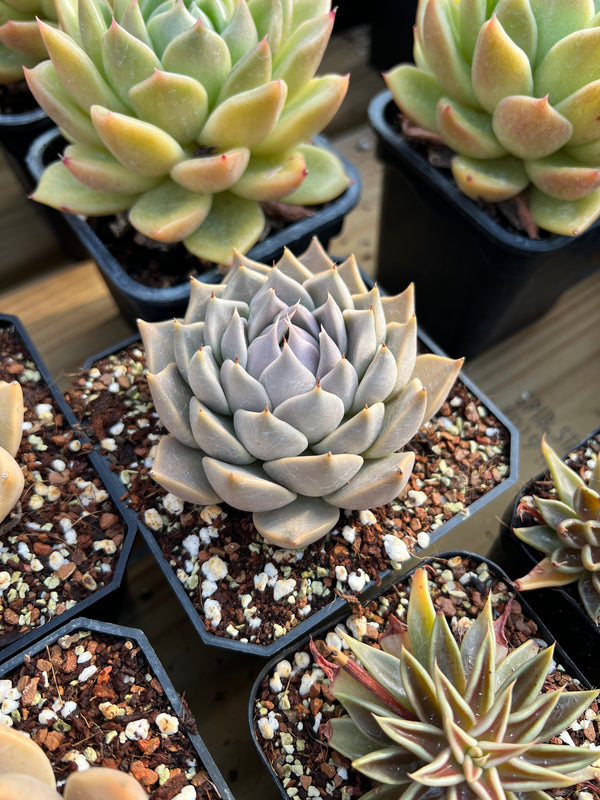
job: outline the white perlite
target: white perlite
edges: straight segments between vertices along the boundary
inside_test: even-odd
[[[213,556],[201,566],[202,574],[210,581],[218,582],[226,577],[228,570],[228,565],[219,556]]]
[[[147,719],[140,719],[128,723],[124,730],[125,735],[128,739],[136,741],[137,740],[147,739],[149,734],[150,727]]]
[[[156,716],[155,722],[160,731],[163,736],[171,736],[178,732],[179,728],[179,720],[175,716],[162,712]]]
[[[273,591],[274,599],[275,601],[279,601],[293,592],[296,586],[296,581],[291,578],[286,580],[282,579],[276,581]]]
[[[159,512],[153,508],[149,508],[144,513],[144,522],[151,530],[158,531],[163,527],[163,523],[162,518]]]
[[[387,555],[391,560],[399,563],[410,558],[410,555],[404,541],[398,537],[387,533],[383,538],[384,546]]]
[[[208,598],[204,604],[204,609],[207,620],[212,627],[216,627],[220,624],[222,617],[221,607],[218,601]]]
[[[348,584],[351,589],[356,592],[361,592],[364,588],[366,583],[368,583],[369,579],[368,575],[361,569],[359,569],[355,572],[352,572],[348,577]]]

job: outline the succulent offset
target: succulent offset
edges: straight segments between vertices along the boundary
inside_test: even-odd
[[[594,222],[600,213],[600,16],[594,0],[574,0],[567,2],[531,0],[419,0],[415,28],[414,65],[400,64],[384,77],[397,105],[411,120],[427,130],[437,133],[454,152],[452,171],[460,190],[471,198],[497,202],[509,199],[528,189],[528,201],[534,221],[545,230],[566,235],[578,235]]]
[[[310,205],[331,201],[346,189],[350,181],[337,155],[309,141],[331,120],[345,96],[349,77],[332,74],[315,77],[332,30],[335,13],[330,10],[331,0],[185,0],[114,2],[114,7],[104,0],[56,0],[62,30],[39,24],[50,59],[25,72],[33,95],[70,141],[63,158],[47,167],[32,198],[66,212],[95,216],[126,212],[133,227],[148,238],[166,243],[182,242],[190,252],[215,263],[230,264],[234,248],[244,253],[261,237],[265,224],[262,201]]]
[[[520,507],[537,516],[541,524],[513,529],[519,539],[547,555],[528,574],[514,583],[521,590],[535,589],[567,585],[577,581],[579,595],[587,613],[596,623],[600,624],[600,460],[596,457],[587,485],[581,477],[558,457],[544,437],[542,441],[542,449],[558,498],[533,497],[535,509],[521,502]]]
[[[426,569],[415,571],[410,593],[406,628],[397,621],[380,639],[380,650],[345,635],[354,658],[340,651],[334,652],[335,665],[313,649],[317,661],[331,680],[331,690],[350,715],[330,720],[325,730],[330,746],[352,760],[352,766],[380,785],[362,796],[362,800],[425,800],[515,800],[519,798],[551,798],[544,790],[566,787],[595,777],[598,771],[588,766],[599,756],[596,750],[544,743],[564,730],[594,701],[598,691],[552,692],[540,693],[553,659],[553,645],[543,650],[531,639],[509,652],[504,635],[504,616],[494,624],[489,597],[479,617],[468,627],[459,645],[444,615],[437,614],[430,596]]]
[[[47,52],[38,25],[38,19],[44,20],[45,24],[56,24],[57,18],[54,0],[0,0],[0,84],[10,84],[23,80],[24,76],[23,68],[30,68],[47,58]]]
[[[19,502],[24,486],[24,479],[22,471],[15,458],[21,442],[24,411],[23,396],[21,385],[16,381],[9,383],[0,380],[0,524]]]
[[[240,510],[252,512],[254,525],[264,538],[278,546],[300,548],[326,534],[337,523],[341,509],[364,509],[387,504],[399,494],[411,473],[415,454],[400,450],[441,405],[463,362],[431,354],[418,355],[412,288],[394,297],[382,297],[376,287],[368,292],[352,256],[337,267],[315,239],[307,251],[297,259],[288,250],[273,269],[239,255],[221,284],[206,284],[192,279],[190,303],[184,320],[139,324],[147,356],[149,386],[161,421],[170,433],[159,442],[152,475],[165,489],[192,503],[209,504],[223,501]]]
[[[29,735],[4,725],[0,729],[0,792],[4,800],[22,800],[24,796],[34,800],[59,800],[63,797],[67,800],[146,800],[147,796],[143,788],[133,776],[116,769],[96,767],[70,773],[66,781],[62,795],[57,791],[55,777],[51,763],[42,749]]]

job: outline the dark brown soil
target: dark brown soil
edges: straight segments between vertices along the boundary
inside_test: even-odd
[[[5,646],[20,636],[41,626],[48,620],[76,607],[81,600],[88,598],[111,581],[122,548],[126,530],[116,507],[85,454],[89,449],[67,423],[20,337],[13,327],[0,321],[0,380],[18,380],[23,388],[25,411],[25,427],[22,442],[16,459],[24,471],[25,488],[19,505],[0,526],[0,647]]]
[[[251,515],[223,506],[190,506],[169,495],[149,478],[154,449],[162,430],[155,414],[144,373],[144,357],[141,348],[135,346],[100,361],[80,377],[67,398],[123,482],[124,496],[158,541],[164,555],[204,621],[205,628],[217,636],[264,645],[273,642],[341,594],[359,594],[368,583],[430,543],[435,530],[502,481],[508,472],[509,434],[499,421],[458,381],[434,422],[424,426],[411,444],[416,452],[416,468],[402,497],[391,505],[356,514],[344,514],[331,534],[300,552],[273,549],[254,531]]]
[[[94,766],[113,768],[133,774],[145,788],[152,800],[170,800],[187,786],[194,787],[197,800],[216,800],[219,794],[186,733],[197,733],[193,717],[188,713],[178,719],[139,645],[133,641],[82,630],[62,637],[55,644],[33,657],[25,656],[23,665],[0,679],[0,693],[11,712],[2,714],[3,722],[28,733],[42,748],[52,762],[58,786],[61,791],[70,772]]]
[[[313,661],[306,641],[269,669],[254,699],[254,725],[258,743],[287,794],[299,800],[321,797],[343,800],[360,797],[372,788],[371,782],[351,767],[350,761],[329,749],[322,730],[328,719],[342,715],[343,710],[330,691],[328,681]],[[434,603],[438,612],[445,614],[455,632],[461,627],[460,619],[476,617],[491,590],[495,617],[503,612],[511,592],[504,581],[475,559],[463,559],[458,556],[449,560],[435,559],[428,568],[434,587]],[[357,604],[343,626],[353,635],[375,646],[391,615],[403,617],[408,598],[404,581],[391,588],[363,608]],[[536,637],[538,629],[535,622],[523,615],[520,604],[513,599],[506,629],[509,646],[516,647],[528,638]],[[597,720],[598,704],[595,700],[587,718],[569,727],[568,734],[577,746],[587,742],[600,746],[600,728]],[[544,691],[566,686],[566,690],[581,689],[560,666],[548,676]],[[318,638],[315,645],[326,657],[332,646],[340,647],[340,640],[333,627],[330,632]],[[596,780],[571,790],[561,790],[559,795],[577,798],[581,789],[590,792],[589,800],[600,793],[600,784]],[[560,744],[563,740],[556,736],[551,742]]]

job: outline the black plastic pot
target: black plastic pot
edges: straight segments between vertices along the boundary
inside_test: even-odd
[[[117,477],[109,471],[104,460],[97,453],[91,452],[87,456],[90,465],[111,497],[113,510],[121,517],[124,536],[120,552],[111,580],[59,615],[53,616],[41,625],[10,639],[0,631],[0,663],[8,658],[14,653],[21,649],[30,647],[33,641],[63,625],[69,620],[93,607],[95,614],[103,618],[110,618],[114,615],[115,603],[119,602],[126,566],[136,533],[135,519],[131,511],[123,506],[120,500],[123,488]],[[45,385],[52,397],[59,413],[63,415],[69,426],[77,429],[77,438],[83,443],[88,441],[80,429],[73,413],[56,387],[55,382],[19,319],[10,315],[0,314],[0,329],[15,328],[19,338],[28,352],[40,375],[40,385]],[[10,571],[10,564],[2,564],[2,570]],[[27,515],[27,507],[25,502],[23,508],[23,516]],[[3,542],[6,547],[8,534],[4,535]],[[0,353],[0,358],[4,357],[4,353]]]
[[[537,240],[509,231],[493,219],[473,201],[462,194],[447,173],[433,166],[403,139],[394,126],[397,110],[388,91],[376,95],[369,107],[370,123],[377,135],[377,154],[384,167],[376,279],[390,292],[398,291],[411,281],[415,283],[419,323],[450,355],[472,357],[533,321],[549,309],[563,291],[600,266],[600,221],[578,237],[553,235]]]
[[[413,29],[416,14],[417,0],[377,0],[373,5],[371,33],[370,58],[370,65],[380,71],[385,71],[400,63],[413,61]]]
[[[54,124],[41,108],[36,108],[30,111],[14,114],[0,114],[0,143],[11,165],[27,192],[32,190],[34,182],[30,174],[24,165],[25,156],[33,140]]]
[[[257,702],[260,698],[261,684],[273,673],[279,661],[286,660],[293,666],[295,653],[299,650],[308,650],[310,640],[322,638],[330,631],[334,631],[337,624],[343,623],[353,612],[350,605],[345,605],[324,624],[316,625],[298,642],[268,662],[257,677],[250,694],[248,710],[249,725],[252,739],[259,755],[284,800],[290,799],[281,777],[275,771],[274,766],[261,745],[262,738],[257,731]],[[387,582],[369,595],[368,600],[377,598],[389,591],[396,583],[405,582],[418,566],[425,565],[459,556],[465,558],[473,557],[480,563],[485,563],[491,572],[510,584],[510,581],[501,568],[486,558],[468,552],[452,551],[427,559],[419,565],[394,576],[394,580]],[[538,629],[536,636],[551,644],[554,639],[543,622],[520,594],[516,594],[524,615],[536,622]],[[555,659],[573,677],[589,688],[589,684],[571,659],[569,651],[564,651],[559,643],[555,651]],[[298,738],[310,738],[314,735],[310,725],[310,714],[303,723],[302,731],[296,731],[295,722],[300,718],[293,711],[290,716],[287,732],[291,734],[292,741]],[[349,773],[345,783],[350,786],[354,785],[353,776]],[[286,714],[275,707],[274,712],[283,716],[283,722],[287,722]],[[327,703],[327,697],[320,696]],[[279,764],[279,769],[283,768],[284,764]]]
[[[138,519],[138,526],[150,550],[156,559],[168,582],[191,621],[202,641],[213,646],[268,657],[280,652],[291,643],[304,636],[306,631],[324,620],[344,606],[343,600],[338,597],[325,607],[314,613],[304,621],[299,623],[282,637],[264,645],[251,642],[244,642],[212,633],[177,576],[176,572],[163,552],[158,541],[160,535],[150,530],[142,521]],[[504,480],[468,506],[467,513],[468,517],[481,510],[498,496],[516,483],[518,475],[518,430],[466,376],[461,374],[460,380],[499,421],[510,432],[510,460],[509,473]],[[444,536],[460,524],[465,515],[456,514],[429,534],[429,545],[440,542]],[[101,359],[135,343],[142,347],[139,337],[133,336],[119,344],[89,359],[83,369],[88,369]],[[422,345],[433,353],[443,354],[441,350],[424,334],[419,333],[419,338]],[[360,595],[361,599],[372,591],[372,586]]]
[[[233,800],[233,795],[216,765],[206,745],[198,733],[190,729],[194,727],[189,724],[189,709],[183,705],[181,699],[146,636],[141,630],[80,617],[71,621],[33,646],[25,649],[15,655],[0,668],[0,678],[5,679],[22,665],[25,659],[37,658],[48,659],[51,648],[62,638],[75,635],[79,632],[90,631],[96,635],[125,640],[137,645],[141,650],[147,663],[148,673],[159,681],[166,699],[165,707],[170,705],[173,712],[180,722],[180,727],[198,756],[199,767],[203,766],[222,800]],[[81,744],[81,753],[85,750],[88,742],[84,738]],[[19,730],[19,721],[15,721],[14,727]],[[77,676],[73,672],[73,678],[77,681]],[[48,752],[49,756],[52,761],[52,752]],[[93,684],[90,688],[90,695],[93,691]],[[40,679],[42,679],[42,671],[40,667]],[[123,730],[126,723],[122,722]],[[113,725],[114,730],[119,729]]]
[[[154,321],[182,315],[187,305],[190,291],[189,280],[173,287],[159,288],[146,286],[131,278],[109,251],[83,218],[70,214],[61,214],[63,218],[76,234],[84,247],[95,261],[124,318],[134,327],[138,318]],[[360,174],[352,164],[340,156],[353,184],[338,198],[315,212],[312,217],[292,223],[254,246],[247,254],[249,258],[270,264],[281,256],[285,246],[298,254],[308,247],[313,236],[317,236],[325,248],[331,238],[341,231],[344,217],[358,202],[361,190]],[[58,157],[65,142],[55,127],[41,136],[33,142],[26,159],[28,167],[35,179],[39,179],[45,166]],[[204,282],[218,282],[221,278],[220,270],[216,267],[200,276]],[[334,150],[324,137],[315,137],[315,144]]]
[[[580,602],[576,583],[562,587],[526,591],[524,595],[532,607],[544,620],[555,638],[562,643],[589,681],[597,685],[600,674],[600,628],[589,616]],[[513,532],[514,527],[523,527],[517,508],[522,497],[531,493],[531,486],[539,481],[551,481],[550,473],[546,471],[538,475],[522,488],[511,505],[506,509],[500,529],[500,542],[504,551],[502,563],[511,578],[516,579],[523,577],[543,558],[544,554],[525,544]],[[591,439],[600,437],[599,427],[577,445],[569,450],[569,454],[585,444]],[[563,461],[568,457],[568,453],[563,456]]]

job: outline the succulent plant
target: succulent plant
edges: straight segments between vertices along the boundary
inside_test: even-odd
[[[531,639],[509,652],[503,630],[506,613],[494,624],[489,596],[484,608],[458,644],[444,615],[437,615],[428,588],[427,570],[420,568],[415,571],[410,592],[406,627],[402,628],[399,621],[380,638],[381,650],[345,636],[353,657],[335,650],[333,664],[314,649],[316,660],[332,681],[330,689],[349,714],[329,721],[325,728],[331,747],[352,760],[353,767],[381,785],[364,795],[361,800],[440,798],[451,800],[502,800],[519,798],[551,798],[544,790],[568,786],[592,778],[597,772],[589,766],[599,755],[592,750],[543,742],[563,731],[595,699],[597,691],[553,692],[540,693],[553,658],[553,644],[543,650]]]
[[[495,202],[510,199],[529,187],[528,200],[533,219],[544,230],[566,235],[578,235],[594,222],[600,213],[600,59],[600,19],[594,0],[574,0],[568,3],[529,0],[419,0],[415,27],[414,50],[415,65],[403,64],[394,68],[384,77],[395,101],[407,117],[428,131],[437,133],[454,152],[451,171],[461,191],[472,198]]]
[[[0,381],[0,524],[19,501],[24,487],[24,479],[22,471],[15,459],[18,450],[21,442],[24,411],[23,395],[21,385],[16,381],[9,382]]]
[[[24,79],[23,67],[30,68],[47,58],[47,52],[38,25],[38,19],[44,20],[46,24],[51,25],[57,23],[57,14],[53,0],[0,0],[0,84],[11,84]]]
[[[208,284],[192,279],[190,303],[184,320],[139,324],[146,352],[149,384],[156,408],[169,434],[159,442],[152,474],[157,483],[184,500],[205,505],[224,501],[235,508],[252,512],[255,528],[274,545],[295,548],[305,546],[334,528],[341,509],[364,509],[389,503],[403,488],[413,467],[414,453],[399,451],[441,405],[463,362],[431,354],[418,355],[412,288],[394,297],[382,297],[376,287],[368,292],[352,256],[338,268],[315,239],[299,259],[287,251],[273,269],[238,254],[222,284]]]
[[[514,583],[518,589],[523,590],[562,586],[577,581],[579,594],[587,613],[596,623],[600,623],[600,460],[596,457],[587,485],[581,476],[563,462],[543,436],[542,451],[556,491],[557,498],[533,497],[535,508],[521,502],[518,508],[525,509],[538,518],[541,524],[513,529],[515,534],[520,540],[547,555],[528,574]]]
[[[112,6],[105,0],[56,0],[62,30],[39,24],[50,59],[25,72],[33,95],[70,141],[63,158],[47,167],[32,198],[67,212],[96,216],[128,211],[131,226],[149,238],[166,243],[182,242],[191,253],[215,263],[230,264],[234,247],[244,253],[259,239],[265,225],[262,201],[309,205],[327,202],[342,193],[350,183],[340,159],[332,152],[309,142],[331,120],[345,96],[349,76],[329,75],[315,77],[335,21],[329,0],[177,0],[130,2],[119,0]]]
[[[40,746],[33,741],[27,734],[6,726],[0,726],[0,790],[3,800],[22,800],[23,796],[35,800],[60,800],[61,796],[56,789],[56,784],[52,765]],[[63,795],[66,800],[146,800],[147,796],[143,788],[133,776],[115,769],[94,767],[87,770],[72,772],[67,779]]]

